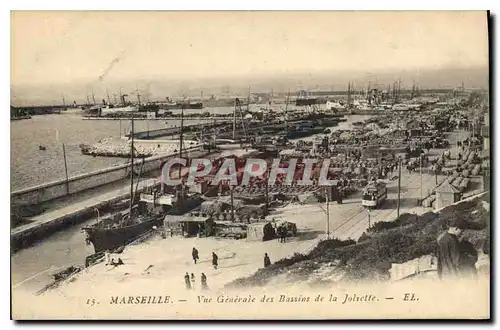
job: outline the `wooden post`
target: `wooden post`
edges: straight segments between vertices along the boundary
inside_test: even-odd
[[[421,155],[420,160],[420,198],[420,204],[422,204],[423,200],[423,186],[422,171],[423,159]]]
[[[231,209],[231,221],[234,222],[235,222],[234,211],[234,202],[233,185],[232,187],[231,182],[229,182],[230,186],[230,193]]]
[[[268,215],[269,211],[269,200],[268,196],[269,186],[269,177],[270,173],[268,168],[266,168],[265,187],[265,215]],[[268,166],[266,161],[266,167]]]
[[[65,170],[66,185],[66,189],[68,195],[69,193],[69,181],[67,165],[67,161],[65,149],[65,145],[64,143],[62,144],[63,150],[63,154]]]

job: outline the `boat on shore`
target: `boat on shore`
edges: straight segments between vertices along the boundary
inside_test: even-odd
[[[49,290],[53,289],[57,287],[63,282],[73,276],[79,273],[82,269],[82,267],[76,266],[71,265],[56,273],[52,274],[53,280],[52,282],[48,284],[38,291],[37,290],[36,295],[40,295],[44,293]]]
[[[112,250],[128,244],[138,237],[150,230],[155,226],[161,224],[161,218],[153,214],[149,214],[141,215],[134,211],[135,192],[134,189],[134,173],[133,169],[134,161],[134,122],[132,119],[131,142],[131,149],[130,194],[130,206],[128,214],[117,213],[108,223],[98,221],[96,224],[82,228],[86,236],[86,241],[88,244],[92,243],[94,247],[95,253],[108,250]],[[112,221],[112,225],[108,224]]]
[[[98,222],[96,224],[82,228],[86,236],[86,242],[93,245],[96,253],[113,250],[127,245],[147,233],[162,225],[165,213],[169,214],[183,214],[202,202],[198,194],[187,195],[186,190],[182,187],[175,195],[169,196],[175,198],[157,198],[155,193],[151,201],[153,206],[153,210],[143,205],[134,205],[137,195],[137,191],[138,181],[134,191],[134,171],[130,170],[130,206],[128,211],[118,213],[113,216]],[[134,161],[134,122],[132,118],[130,156],[131,160],[131,169],[133,169]],[[179,157],[182,158],[183,144],[183,122],[181,118],[181,132]],[[154,210],[157,203],[161,206],[160,210]],[[156,201],[164,201],[159,203]]]
[[[27,119],[31,119],[32,117],[28,115],[29,116],[23,116],[11,117],[11,121],[23,120]]]
[[[87,243],[92,243],[95,253],[103,251],[113,250],[130,243],[138,237],[150,230],[152,230],[154,226],[159,226],[162,222],[162,218],[153,216],[145,216],[141,217],[136,217],[137,223],[128,225],[118,226],[114,228],[107,228],[96,225],[82,228],[87,235],[86,239]]]

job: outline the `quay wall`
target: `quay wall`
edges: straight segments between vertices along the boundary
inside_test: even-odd
[[[79,192],[111,183],[124,179],[130,176],[130,165],[129,163],[71,177],[67,181],[64,179],[20,190],[11,193],[11,204],[18,205],[32,205],[37,204],[55,199]],[[177,153],[167,155],[158,155],[144,160],[144,164],[142,170],[142,174],[147,173],[155,170],[159,170],[162,163],[168,159],[177,155]],[[139,173],[143,160],[134,160],[134,172]],[[187,148],[187,151],[194,151],[199,150],[199,147]]]
[[[210,117],[204,116],[184,116],[183,121],[198,120],[212,120],[220,121],[218,120],[230,121],[231,118],[227,117],[223,117],[211,116]],[[182,118],[179,116],[167,116],[169,117],[146,118],[134,118],[134,121],[138,121],[163,120],[163,121],[168,120],[179,120]],[[126,117],[83,117],[83,120],[110,120],[114,121],[119,120],[126,120],[130,121],[130,118]]]
[[[139,132],[134,133],[134,138],[139,139],[148,139],[167,136],[176,135],[180,134],[181,126],[177,127],[171,127],[152,130]],[[200,129],[206,126],[206,124],[193,124],[191,125],[184,126],[185,133],[189,133],[191,131],[195,131]],[[217,125],[219,126],[223,124],[223,122],[218,122]]]
[[[138,132],[134,134],[134,138],[139,139],[154,138],[158,137],[171,135],[175,135],[180,133],[180,127],[172,127],[168,128],[165,128],[153,130],[148,131]]]
[[[93,204],[86,207],[67,214],[62,214],[48,221],[41,221],[21,230],[14,229],[11,233],[11,247],[14,252],[29,246],[35,242],[43,239],[51,235],[64,228],[75,225],[92,218],[95,217],[95,208],[102,214],[110,211],[114,204],[126,198],[130,198],[130,192],[125,193],[119,193],[112,198],[107,200],[97,201]],[[147,188],[154,186],[146,182],[143,184],[139,184],[137,191],[136,199]],[[127,208],[127,204],[119,210]]]

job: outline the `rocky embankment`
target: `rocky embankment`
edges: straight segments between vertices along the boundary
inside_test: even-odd
[[[117,138],[110,138],[101,140],[91,145],[81,144],[80,147],[83,154],[93,156],[118,157],[129,158],[131,155],[130,141]],[[172,154],[177,152],[179,146],[178,143],[172,142],[167,143],[159,141],[157,143],[136,141],[134,148],[134,156],[139,158],[165,154]],[[193,143],[189,143],[189,145],[184,147],[189,147],[193,146]]]

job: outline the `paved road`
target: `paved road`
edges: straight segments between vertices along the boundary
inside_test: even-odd
[[[338,204],[335,202],[329,202],[329,230],[332,237],[343,239],[351,238],[357,240],[368,227],[368,212],[361,204],[361,193],[356,193],[351,198],[343,200],[343,204]],[[433,210],[430,208],[419,207],[417,203],[420,198],[420,173],[414,173],[410,174],[403,170],[401,184],[401,195],[400,214],[407,213],[412,213],[421,214]],[[327,228],[326,221],[326,205],[313,204],[309,205],[301,205],[291,206],[288,208],[295,219],[290,221],[301,221],[302,227],[307,229],[326,232]],[[397,180],[387,182],[388,197],[385,203],[379,208],[371,211],[370,216],[371,225],[380,221],[391,221],[397,219]],[[435,187],[435,176],[423,173],[422,177],[423,197],[427,196],[430,191]],[[445,177],[440,175],[437,182],[441,182]],[[280,212],[278,211],[275,217],[280,218]]]

